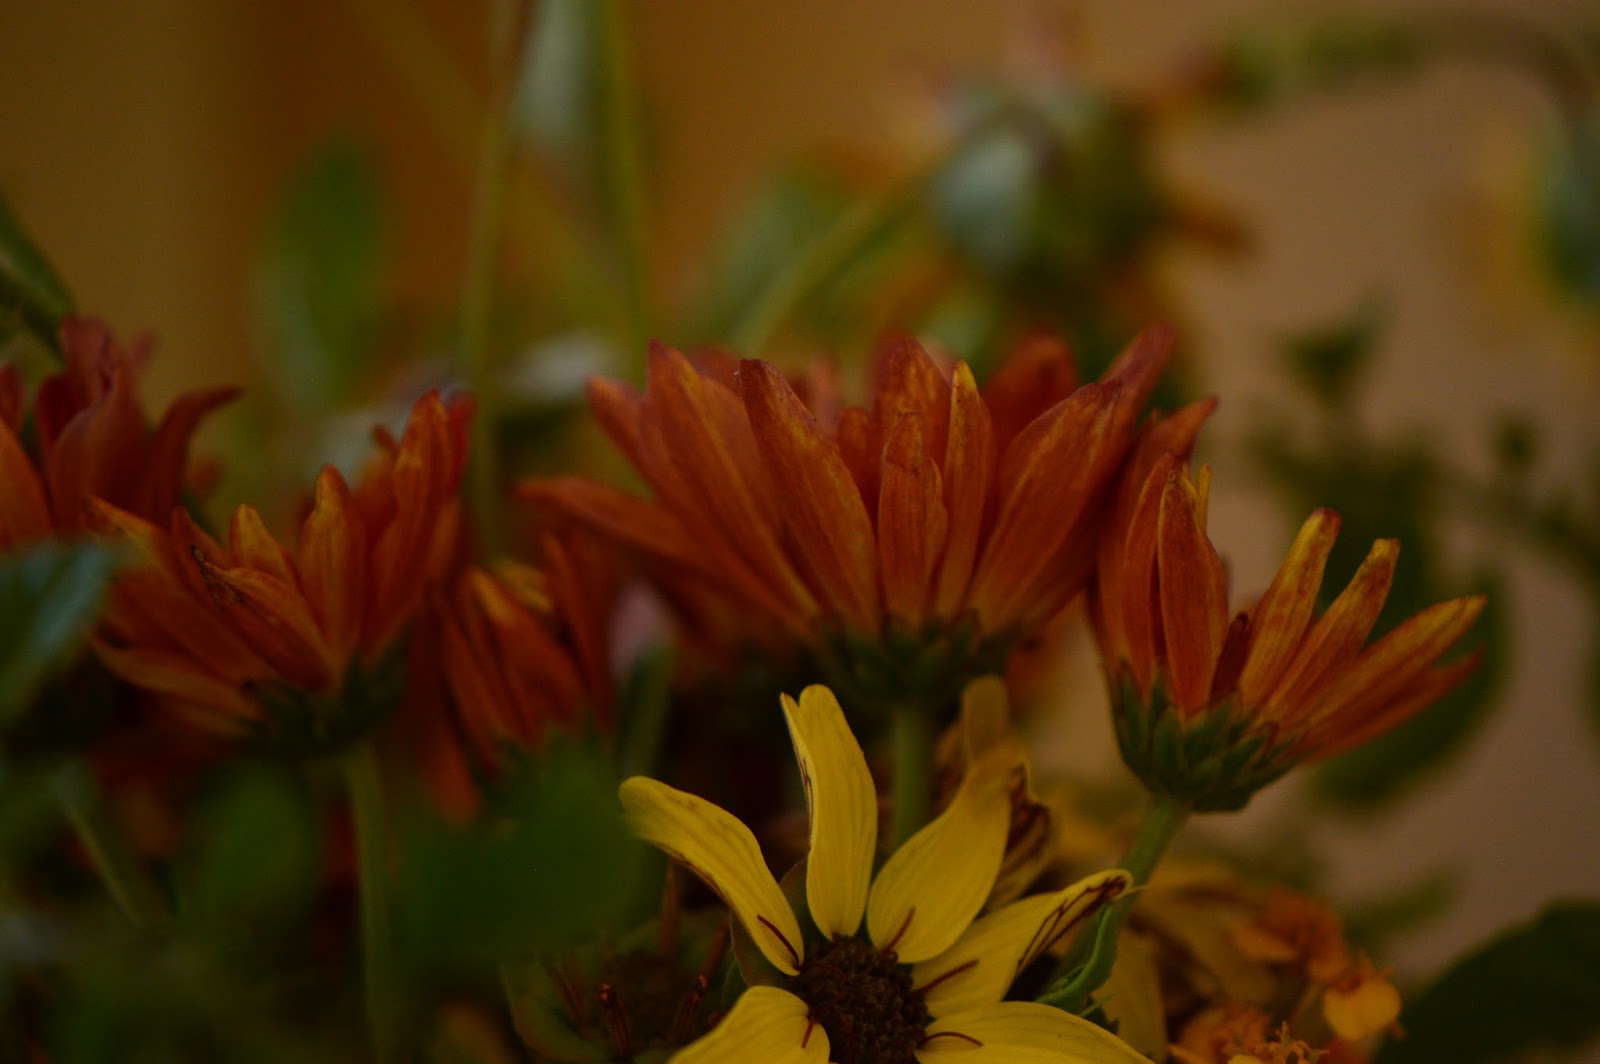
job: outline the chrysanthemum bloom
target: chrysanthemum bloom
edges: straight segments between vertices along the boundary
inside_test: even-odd
[[[815,685],[783,703],[811,815],[811,844],[804,872],[809,922],[820,937],[808,942],[798,915],[765,864],[750,829],[720,807],[651,779],[633,776],[619,792],[633,830],[699,875],[722,899],[772,971],[771,985],[752,985],[714,1030],[673,1058],[677,1062],[804,1061],[874,1064],[961,1059],[969,1061],[1136,1061],[1145,1059],[1092,1023],[1049,1006],[1001,999],[1023,968],[1100,906],[1122,895],[1130,881],[1120,870],[1100,873],[1055,893],[1025,898],[976,919],[1000,870],[1010,818],[1012,782],[1023,756],[1015,746],[992,749],[971,769],[945,812],[912,837],[873,875],[878,819],[877,795],[864,757],[831,691]]]
[[[540,568],[507,559],[488,567],[474,566],[463,571],[439,604],[442,666],[460,726],[481,763],[497,767],[508,750],[540,750],[552,730],[576,733],[590,726],[610,730],[612,706],[607,634],[608,613],[616,598],[615,581],[592,541],[545,536]]]
[[[1440,666],[1439,661],[1475,620],[1485,603],[1481,595],[1456,599],[1431,606],[1363,649],[1388,593],[1398,551],[1395,540],[1379,540],[1348,586],[1319,618],[1313,616],[1327,558],[1339,528],[1337,514],[1319,509],[1302,527],[1275,579],[1255,606],[1230,618],[1224,567],[1206,532],[1209,469],[1193,480],[1178,453],[1131,465],[1101,549],[1090,612],[1107,667],[1118,739],[1124,759],[1150,789],[1196,811],[1235,809],[1296,764],[1337,754],[1393,728],[1460,682],[1477,665],[1477,653]],[[1174,434],[1194,438],[1185,426]]]
[[[659,344],[650,351],[648,386],[642,395],[615,381],[594,381],[589,392],[594,413],[655,494],[649,501],[586,480],[566,479],[524,486],[525,496],[565,513],[620,544],[713,587],[741,605],[752,631],[765,627],[820,650],[855,696],[875,703],[954,696],[966,679],[1003,665],[1004,649],[1054,616],[1088,580],[1101,503],[1132,441],[1134,423],[1168,357],[1172,335],[1153,328],[1134,341],[1102,381],[1077,387],[1065,350],[1045,340],[1026,345],[981,393],[964,362],[947,375],[915,341],[899,341],[881,358],[869,407],[846,407],[834,419],[824,404],[810,409],[774,366],[747,359],[727,382]]]
[[[75,533],[84,527],[86,501],[95,496],[146,519],[163,520],[180,498],[186,472],[189,440],[204,415],[238,394],[232,387],[187,392],[174,402],[152,431],[135,395],[135,377],[150,353],[148,340],[128,350],[119,345],[102,322],[88,317],[69,317],[60,324],[64,369],[41,382],[31,409],[32,454],[24,442],[24,430],[31,424],[21,379],[14,365],[0,365],[0,553],[55,535]]]
[[[442,582],[457,565],[461,518],[457,488],[463,469],[470,404],[428,394],[415,405],[401,441],[391,441],[353,491],[333,466],[323,468],[295,550],[285,549],[271,536],[254,507],[241,506],[234,515],[226,547],[212,540],[181,507],[174,510],[166,529],[107,503],[93,504],[97,524],[132,547],[136,561],[114,588],[96,649],[108,668],[128,682],[161,696],[167,705],[208,731],[239,732],[273,725],[312,742],[364,726],[363,716],[393,703],[387,658],[429,587]]]

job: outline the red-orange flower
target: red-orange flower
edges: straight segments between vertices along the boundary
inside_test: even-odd
[[[615,381],[594,381],[589,392],[594,413],[655,494],[650,501],[573,477],[525,486],[524,493],[670,569],[720,591],[743,610],[752,629],[762,626],[816,647],[848,667],[835,677],[862,698],[905,695],[932,688],[951,694],[1017,636],[1038,630],[1081,589],[1091,570],[1102,501],[1132,442],[1134,423],[1169,355],[1171,334],[1154,328],[1133,342],[1103,380],[1078,387],[1064,348],[1042,339],[1023,346],[981,393],[964,362],[947,374],[913,340],[895,342],[880,361],[869,405],[831,413],[823,403],[809,408],[774,367],[756,360],[743,361],[731,381],[697,368],[679,353],[658,345],[651,350],[647,388],[642,395]]]
[[[165,703],[206,729],[229,732],[263,725],[268,701],[276,707],[291,695],[316,701],[309,720],[276,724],[300,724],[323,738],[333,724],[321,718],[322,701],[387,702],[393,693],[371,688],[384,680],[379,666],[431,587],[442,583],[458,565],[461,517],[457,490],[464,462],[469,402],[446,403],[433,393],[418,400],[400,442],[384,437],[385,450],[352,491],[336,468],[325,467],[317,479],[313,506],[302,525],[297,546],[287,550],[269,533],[254,507],[241,506],[234,515],[226,547],[214,541],[179,507],[166,528],[104,502],[93,504],[98,525],[132,545],[136,560],[114,588],[96,648],[108,668],[130,683],[161,695]]]
[[[544,537],[540,568],[507,559],[491,566],[466,568],[439,602],[440,646],[444,676],[459,723],[479,762],[497,767],[509,750],[540,750],[553,730],[577,734],[590,724],[609,731],[613,723],[608,639],[609,613],[616,600],[616,580],[592,541]]]
[[[216,388],[187,392],[174,402],[152,431],[135,396],[135,378],[150,352],[148,339],[124,350],[101,321],[87,317],[64,318],[59,333],[66,368],[42,381],[33,402],[31,422],[32,454],[23,439],[29,420],[20,374],[9,364],[0,367],[0,553],[55,535],[77,532],[84,527],[86,501],[96,496],[143,518],[163,520],[181,496],[190,437],[205,414],[238,394],[235,388]]]
[[[1110,677],[1118,734],[1124,757],[1146,784],[1202,810],[1238,808],[1258,789],[1301,761],[1328,757],[1373,738],[1418,712],[1462,680],[1477,665],[1478,653],[1441,665],[1437,663],[1473,623],[1485,603],[1482,595],[1455,599],[1428,608],[1362,649],[1387,596],[1399,548],[1395,540],[1378,540],[1356,576],[1321,617],[1313,617],[1325,564],[1338,530],[1338,515],[1321,509],[1306,520],[1275,579],[1255,606],[1230,617],[1223,564],[1205,532],[1210,470],[1191,480],[1184,457],[1209,406],[1198,404],[1150,428],[1121,486],[1091,597],[1091,614]]]

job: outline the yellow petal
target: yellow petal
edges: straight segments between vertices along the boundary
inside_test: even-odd
[[[1374,975],[1347,989],[1329,988],[1323,997],[1322,1010],[1329,1027],[1341,1038],[1351,1041],[1358,1041],[1387,1028],[1397,1020],[1401,1007],[1401,1000],[1396,988],[1381,976]]]
[[[953,946],[929,961],[913,967],[913,985],[924,992],[928,1010],[938,1017],[999,1002],[1019,972],[1106,903],[1120,897],[1132,884],[1128,873],[1115,869],[1090,876],[1060,891],[1026,898],[976,920]]]
[[[622,782],[618,794],[630,826],[638,837],[660,848],[701,878],[728,906],[750,934],[767,959],[786,974],[797,974],[803,947],[798,921],[763,859],[754,836],[740,820],[714,804],[645,776],[634,776]]]
[[[865,907],[876,845],[878,814],[875,786],[863,754],[834,695],[825,687],[814,685],[803,690],[798,703],[787,695],[781,696],[807,797],[812,827],[806,877],[807,899],[812,919],[824,936],[853,935],[859,929]]]
[[[809,1005],[791,993],[776,987],[756,986],[748,989],[741,995],[730,1012],[706,1035],[671,1058],[671,1064],[742,1064],[758,1060],[764,1064],[826,1064],[830,1054],[829,1040],[823,1029],[808,1020]]]
[[[953,944],[978,913],[993,885],[1003,857],[1010,821],[1012,780],[1023,768],[1023,756],[1018,746],[1008,743],[995,748],[970,767],[950,806],[897,850],[885,864],[871,888],[866,920],[871,941],[880,948],[895,950],[902,962],[913,964],[935,957]]]
[[[925,1064],[948,1061],[953,1064],[1123,1064],[1149,1061],[1112,1034],[1083,1019],[1054,1007],[1033,1002],[1014,1001],[998,1003],[939,1019],[927,1029],[928,1040],[916,1050],[917,1059]]]

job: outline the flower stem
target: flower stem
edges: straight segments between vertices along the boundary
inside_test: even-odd
[[[611,227],[621,270],[627,358],[642,360],[649,336],[644,185],[635,94],[628,61],[626,29],[618,0],[604,0],[598,7],[602,55],[602,152]]]
[[[392,928],[390,900],[390,853],[386,804],[378,762],[369,741],[363,741],[344,756],[343,767],[354,827],[360,904],[365,1000],[369,1028],[376,1064],[391,1064],[399,1059],[395,1039],[396,1000],[392,980],[394,969],[391,938]]]
[[[750,357],[760,357],[784,324],[830,280],[840,274],[873,238],[914,210],[928,185],[943,173],[948,165],[1006,120],[1015,117],[1013,106],[996,106],[989,114],[970,123],[956,138],[899,183],[848,208],[761,291],[732,326],[728,338],[734,349]]]
[[[85,793],[80,780],[65,776],[58,780],[57,789],[63,810],[97,875],[119,909],[133,926],[142,929],[166,916],[166,906],[160,892],[146,870],[127,848],[94,795]]]
[[[511,100],[524,50],[531,7],[529,0],[518,0],[507,23],[499,26],[491,47],[491,93],[480,141],[470,223],[461,317],[461,354],[465,375],[478,405],[474,420],[469,489],[476,530],[487,557],[501,553],[505,536],[500,462],[497,444],[498,406],[489,339],[497,262],[506,205],[511,145]]]
[[[894,771],[893,798],[893,843],[896,848],[903,844],[927,821],[930,802],[931,778],[935,733],[923,707],[911,701],[893,707],[892,723]]]
[[[1057,968],[1057,976],[1038,1001],[1076,1013],[1082,1012],[1092,992],[1102,986],[1110,975],[1116,959],[1117,938],[1122,922],[1132,905],[1132,898],[1126,897],[1101,913],[1092,932],[1086,930]],[[1146,884],[1164,853],[1190,815],[1188,807],[1167,796],[1153,795],[1151,804],[1118,866],[1132,874],[1134,888]]]

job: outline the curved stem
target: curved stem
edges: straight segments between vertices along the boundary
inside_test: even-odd
[[[904,703],[894,707],[892,721],[894,771],[893,784],[893,842],[896,849],[903,844],[926,823],[931,800],[932,770],[935,737],[933,728],[923,708],[915,703]]]
[[[1132,897],[1126,897],[1101,913],[1092,932],[1085,931],[1057,968],[1057,976],[1037,1001],[1080,1014],[1092,994],[1109,978],[1116,959],[1116,942],[1122,922],[1133,903]],[[1191,810],[1169,797],[1153,794],[1151,804],[1118,866],[1132,874],[1134,888],[1147,882],[1171,842],[1188,819]]]
[[[376,1064],[391,1064],[399,1059],[396,1044],[395,1020],[397,1016],[392,947],[392,918],[390,902],[390,863],[389,826],[380,770],[370,742],[364,741],[344,756],[343,767],[354,827],[360,904],[365,1002],[370,1035]]]

